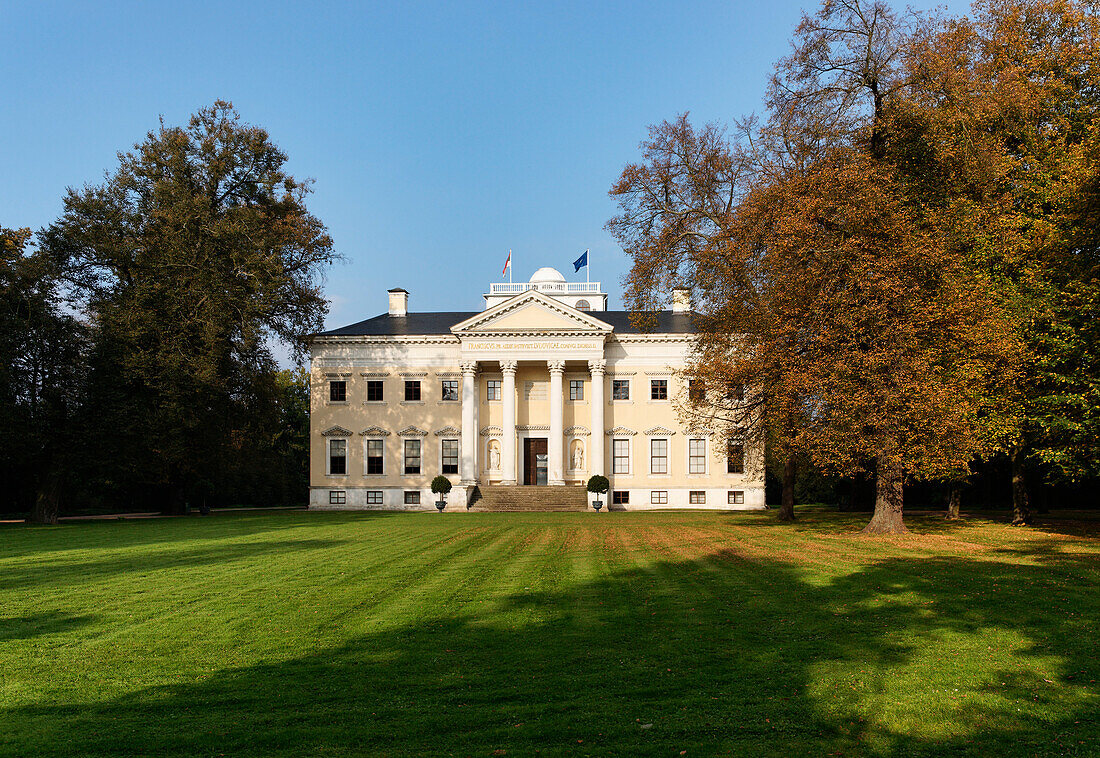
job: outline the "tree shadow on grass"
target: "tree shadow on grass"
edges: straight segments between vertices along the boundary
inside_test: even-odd
[[[444,599],[418,619],[289,660],[218,671],[202,681],[153,687],[94,705],[55,703],[5,709],[0,749],[16,754],[55,755],[436,755],[655,755],[768,755],[981,756],[1086,755],[1100,740],[1097,685],[1098,599],[1093,561],[1070,555],[1048,555],[1040,544],[1041,565],[968,558],[887,558],[829,580],[811,579],[797,566],[724,552],[693,560],[666,561],[623,570],[559,591],[529,590],[505,596],[474,611]],[[468,582],[460,590],[467,597],[477,592]]]
[[[61,634],[87,625],[95,621],[95,616],[71,614],[57,611],[48,611],[27,616],[13,617],[0,617],[0,642],[28,639],[34,637]]]

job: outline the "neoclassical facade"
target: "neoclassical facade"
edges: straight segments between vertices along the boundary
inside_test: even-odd
[[[582,486],[593,473],[605,474],[612,484],[608,499],[616,509],[682,508],[739,509],[764,507],[763,450],[759,441],[681,428],[677,406],[687,400],[688,389],[679,373],[693,341],[692,314],[686,291],[675,291],[671,310],[658,313],[656,329],[644,332],[632,327],[628,311],[607,311],[607,297],[598,283],[568,282],[554,269],[542,268],[528,282],[491,284],[481,312],[411,312],[405,289],[390,290],[387,314],[311,336],[311,509],[431,509],[430,480],[441,473],[453,483],[447,510],[463,510],[475,486]]]

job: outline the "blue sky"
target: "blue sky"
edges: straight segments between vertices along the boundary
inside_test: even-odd
[[[40,228],[58,217],[65,187],[97,182],[117,165],[116,151],[128,149],[157,125],[158,116],[175,125],[219,97],[233,102],[246,121],[264,126],[288,156],[290,173],[316,180],[309,207],[328,227],[345,262],[330,270],[325,288],[332,304],[327,326],[347,324],[385,311],[385,289],[401,285],[411,292],[411,310],[475,310],[489,281],[498,281],[508,249],[512,248],[516,281],[526,280],[537,266],[552,265],[576,281],[570,262],[590,247],[593,279],[603,281],[615,309],[628,260],[602,226],[616,209],[606,193],[624,165],[635,159],[648,125],[690,110],[693,120],[726,122],[759,109],[773,61],[788,52],[790,35],[807,3],[791,2],[298,3],[0,2],[0,109],[0,226]],[[948,10],[964,13],[966,4],[953,2]]]

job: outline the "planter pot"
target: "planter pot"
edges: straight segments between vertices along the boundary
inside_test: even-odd
[[[592,500],[592,505],[597,512],[601,511],[602,506],[602,502],[598,500],[594,500],[593,502]]]
[[[439,512],[443,512],[446,506],[446,502],[444,500],[440,500],[435,503],[435,507],[437,508]]]

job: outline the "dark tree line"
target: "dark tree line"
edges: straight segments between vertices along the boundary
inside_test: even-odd
[[[27,230],[3,230],[3,322],[0,326],[3,404],[0,432],[4,480],[16,485],[5,490],[3,511],[29,511],[37,521],[55,521],[60,509],[149,509],[178,514],[189,503],[301,503],[307,487],[308,391],[306,372],[279,370],[271,349],[276,340],[290,345],[301,358],[300,335],[319,329],[327,307],[319,286],[323,271],[335,258],[325,226],[305,208],[310,186],[284,172],[285,157],[263,129],[242,123],[230,103],[219,102],[196,113],[184,127],[162,125],[120,159],[103,184],[68,190],[61,218],[38,233],[36,246]]]

